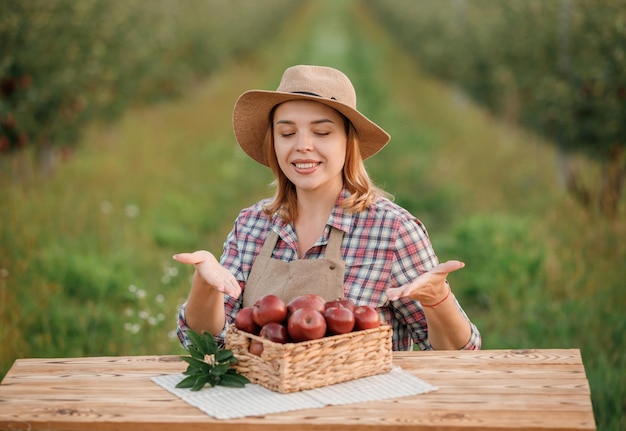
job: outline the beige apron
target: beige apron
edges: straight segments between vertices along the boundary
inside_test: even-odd
[[[253,264],[243,294],[243,307],[250,307],[254,305],[255,301],[265,294],[273,294],[279,296],[286,303],[298,296],[307,293],[316,293],[328,301],[344,296],[343,287],[343,282],[345,270],[345,263],[341,258],[341,246],[343,231],[331,227],[329,238],[324,259],[299,259],[289,262],[270,258],[278,240],[278,234],[271,229],[260,252]]]

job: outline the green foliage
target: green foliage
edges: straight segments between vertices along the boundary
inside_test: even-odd
[[[391,2],[371,1],[390,29],[420,61],[423,67],[438,76],[458,82],[477,100],[501,112],[516,98],[524,124],[549,135],[563,145],[583,149],[589,153],[606,158],[613,145],[626,145],[623,119],[626,114],[626,8],[620,0],[596,0],[580,2],[531,0],[522,2],[484,0],[445,2],[421,2],[417,5],[409,0]]]
[[[190,340],[188,346],[188,350],[191,356],[184,356],[180,357],[189,365],[183,374],[187,376],[176,385],[177,388],[189,388],[193,391],[199,391],[208,384],[212,387],[218,385],[230,387],[243,387],[251,381],[244,376],[239,374],[232,366],[238,362],[232,351],[228,349],[218,348],[212,335],[204,331],[200,335],[189,328],[186,333]]]
[[[117,119],[129,106],[179,95],[192,80],[209,74],[230,59],[240,56],[260,44],[275,25],[292,11],[297,2],[292,0],[275,0],[260,2],[249,0],[203,0],[144,2],[85,0],[16,1],[0,0],[0,45],[4,48],[0,63],[0,153],[30,145],[43,149],[74,144],[87,121]]]
[[[511,216],[506,214],[478,215],[457,222],[446,241],[441,242],[439,250],[444,255],[462,256],[466,266],[462,282],[463,288],[458,295],[462,304],[467,304],[467,312],[476,319],[478,325],[486,336],[485,346],[514,347],[522,344],[533,345],[540,338],[544,336],[550,321],[545,319],[549,315],[542,309],[542,305],[550,302],[550,292],[545,290],[547,252],[526,221]]]
[[[563,151],[584,153],[604,166],[602,186],[598,186],[599,208],[606,215],[614,219],[626,172],[626,86],[626,6],[621,0],[557,1],[460,0],[435,2],[406,0],[387,1],[369,0],[368,4],[375,9],[390,32],[417,58],[424,69],[432,74],[455,83],[474,99],[507,120],[520,123],[552,140]],[[587,205],[589,192],[582,189],[576,172],[567,172],[567,181],[572,193]]]

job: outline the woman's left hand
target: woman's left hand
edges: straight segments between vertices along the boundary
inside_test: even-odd
[[[408,298],[419,301],[425,306],[436,304],[446,298],[449,292],[449,288],[446,282],[447,275],[464,267],[465,263],[455,260],[450,260],[439,264],[427,272],[422,274],[409,284],[395,288],[388,288],[386,292],[387,296],[390,300],[396,300],[402,298]]]

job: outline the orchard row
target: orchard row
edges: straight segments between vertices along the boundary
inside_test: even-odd
[[[90,121],[116,118],[131,105],[177,95],[194,79],[207,75],[227,60],[256,49],[281,21],[292,12],[299,0],[197,0],[127,1],[123,0],[87,1],[66,0],[24,1],[0,0],[0,44],[3,52],[0,64],[0,154],[25,146],[45,147],[66,146],[76,140],[84,124]]]
[[[513,122],[517,122],[556,143],[563,153],[581,152],[604,165],[603,189],[597,192],[600,208],[606,215],[614,217],[624,177],[623,161],[626,155],[626,4],[621,0],[552,1],[538,0],[454,0],[433,2],[408,0],[366,0],[388,30],[419,62],[421,67],[429,73],[455,84],[474,100],[485,105],[499,116]],[[579,178],[565,178],[564,182],[575,185],[580,183]],[[570,186],[570,190],[575,196],[580,192]]]

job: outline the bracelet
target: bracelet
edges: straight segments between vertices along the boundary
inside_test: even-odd
[[[431,305],[423,304],[424,303],[420,304],[424,307],[433,308],[439,305],[445,301],[446,300],[447,300],[450,295],[451,291],[450,285],[446,282],[446,283],[448,286],[448,291],[444,298],[434,304]]]

